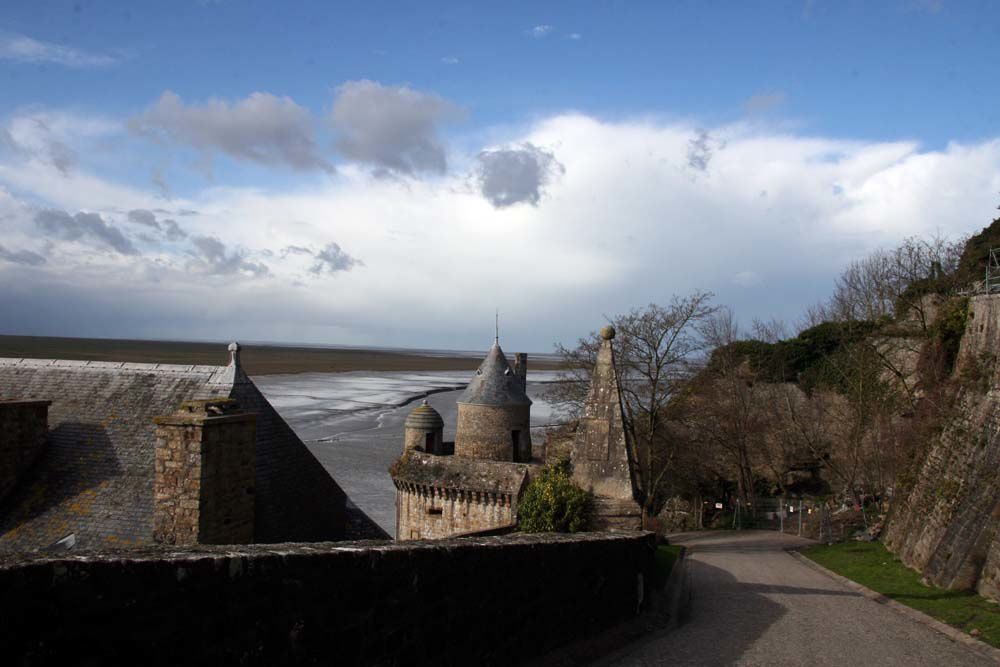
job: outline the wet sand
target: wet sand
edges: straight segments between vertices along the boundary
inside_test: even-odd
[[[241,361],[247,373],[255,376],[292,373],[370,371],[442,371],[453,370],[474,371],[481,362],[486,350],[476,352],[336,347],[285,346],[269,344],[242,343]],[[227,342],[212,343],[164,341],[99,339],[0,335],[0,357],[140,362],[151,363],[225,365],[228,361]],[[529,354],[529,365],[538,370],[559,368],[559,360],[552,354]]]

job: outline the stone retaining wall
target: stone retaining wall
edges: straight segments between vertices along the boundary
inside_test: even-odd
[[[597,632],[636,614],[645,597],[653,566],[654,540],[652,533],[593,533],[573,535],[519,535],[406,543],[370,542],[200,547],[182,551],[160,547],[122,553],[0,560],[0,584],[5,607],[0,617],[0,647],[9,664],[380,664],[509,664],[542,653],[562,643]]]

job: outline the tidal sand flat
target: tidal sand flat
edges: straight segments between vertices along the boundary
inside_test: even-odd
[[[395,491],[387,470],[402,450],[404,421],[419,399],[426,398],[445,420],[444,439],[453,440],[455,435],[456,401],[469,380],[469,372],[427,372],[380,372],[312,373],[253,377],[254,382],[356,504],[373,520],[391,535],[395,533]],[[534,401],[531,420],[535,442],[541,442],[540,428],[557,422],[560,416],[544,398],[546,386],[556,379],[556,371],[529,372],[528,395]]]
[[[367,348],[279,345],[241,341],[241,361],[246,372],[253,376],[289,373],[371,371],[475,371],[482,359],[482,352],[385,348]],[[138,362],[151,363],[224,365],[228,361],[227,342],[195,342],[101,339],[0,335],[0,357]],[[531,369],[559,369],[559,358],[549,354],[531,354]]]

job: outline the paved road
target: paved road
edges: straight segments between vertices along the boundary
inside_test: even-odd
[[[934,665],[938,666],[991,665],[996,663],[891,609],[857,594],[785,553],[782,548],[806,541],[770,531],[688,533],[671,540],[690,548],[688,563],[692,600],[688,621],[677,629],[652,638],[602,663],[612,665],[858,665]]]

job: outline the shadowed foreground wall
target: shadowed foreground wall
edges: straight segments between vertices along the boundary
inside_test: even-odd
[[[187,551],[153,548],[120,553],[0,561],[0,589],[5,607],[0,616],[0,647],[9,664],[292,664],[509,664],[578,637],[584,637],[636,614],[652,569],[654,545],[651,533],[572,535],[520,535],[404,543],[374,542],[220,546]]]

